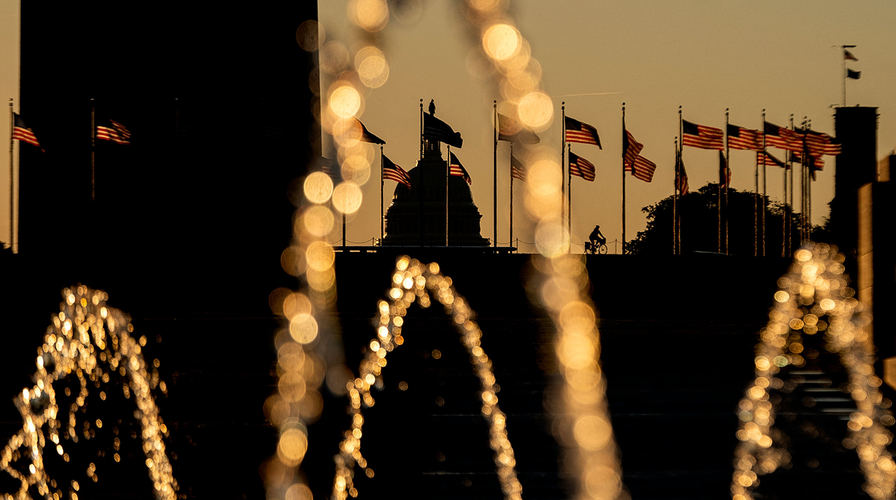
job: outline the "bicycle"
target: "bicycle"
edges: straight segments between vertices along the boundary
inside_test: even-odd
[[[593,243],[589,241],[584,242],[585,254],[607,254],[608,248],[605,242],[601,242]]]

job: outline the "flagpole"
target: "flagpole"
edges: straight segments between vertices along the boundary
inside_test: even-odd
[[[569,240],[568,253],[571,253],[571,167],[568,172],[568,181],[569,183],[567,193],[568,200],[567,223],[567,236]],[[567,144],[567,158],[569,159],[571,156],[571,144]]]
[[[767,255],[766,250],[766,240],[767,224],[766,220],[767,204],[767,166],[765,160],[762,163],[762,180],[763,184],[762,189],[762,233],[762,256],[764,257]],[[763,111],[763,124],[764,124],[766,116],[764,108]]]
[[[679,156],[679,176],[680,174],[680,165],[683,164],[683,132],[682,109],[681,104],[679,107],[679,134],[678,138]],[[675,235],[676,255],[680,255],[681,251],[680,223],[681,215],[679,212],[676,219],[673,222]]]
[[[790,178],[788,212],[788,218],[787,222],[788,226],[787,241],[788,245],[787,250],[787,255],[791,255],[793,252],[792,227],[793,217],[793,207],[794,177],[793,156],[792,151],[787,151],[790,159],[789,163],[790,169],[789,176]],[[793,130],[794,126],[793,119],[793,115],[791,112],[790,117],[790,129]]]
[[[493,135],[494,139],[493,144],[493,163],[494,167],[493,180],[493,212],[494,216],[493,227],[493,232],[495,241],[493,246],[496,248],[498,244],[497,220],[498,216],[497,211],[497,145],[498,141],[497,130],[498,123],[497,121],[496,100],[493,100]]]
[[[446,248],[449,243],[449,198],[450,167],[450,160],[451,156],[450,149],[450,144],[446,144],[447,146],[448,155],[446,163],[446,179],[445,202],[446,212],[445,243]]]
[[[755,165],[754,180],[754,257],[758,257],[759,253],[759,202],[758,198],[759,194],[759,162],[757,157]],[[765,124],[766,118],[765,109],[762,110],[763,134],[763,151],[765,151]]]
[[[678,138],[676,137],[674,141],[675,149],[675,170],[674,177],[673,200],[673,218],[672,225],[673,247],[673,255],[677,255],[677,242],[676,240],[677,234],[675,226],[675,222],[677,219],[677,204],[680,186],[680,158],[678,148]]]
[[[727,204],[728,198],[730,163],[729,165],[730,153],[728,132],[729,118],[729,108],[726,108],[725,147],[725,169],[723,173],[725,182],[725,194],[724,198],[725,204],[725,219],[724,223],[725,241],[725,254],[729,255],[728,230],[728,209]],[[720,198],[720,222],[721,220],[721,200]]]
[[[383,206],[384,202],[384,162],[383,145],[380,145],[380,154],[381,160],[380,164],[381,170],[380,183],[381,201],[380,205],[381,211],[381,232],[380,245],[382,245],[382,241],[384,237],[384,210]]]
[[[722,254],[722,183],[725,178],[725,174],[727,174],[728,166],[728,158],[726,155],[725,160],[725,169],[719,169],[719,201],[716,212],[718,213],[719,225],[719,248],[718,252]],[[725,152],[728,153],[728,108],[725,108]]]
[[[424,126],[423,122],[424,118],[423,113],[424,113],[423,108],[423,100],[421,97],[420,102],[420,142],[419,140],[420,148],[420,158],[422,161],[424,154]]]
[[[804,149],[808,158],[807,165],[808,166],[807,173],[807,235],[811,240],[812,214],[812,175],[815,164],[815,158],[809,153],[807,144],[808,130],[811,130],[811,120],[808,120],[804,132]]]
[[[509,242],[509,246],[513,246],[513,153],[513,144],[511,141],[510,146],[510,160],[511,164],[510,173],[510,201],[509,208],[510,212],[509,223],[509,234],[510,238]]]
[[[9,240],[10,248],[10,252],[13,252],[14,228],[14,147],[13,136],[15,124],[13,106],[13,98],[9,98],[10,126],[9,130],[10,134],[9,164],[10,172],[9,180],[10,184],[10,225],[9,229],[10,235]]]
[[[806,171],[805,138],[803,140],[803,146],[801,152],[801,239],[800,244],[802,245],[807,238],[806,223]],[[802,123],[802,128],[805,129],[806,125],[806,116]]]
[[[626,193],[625,186],[625,156],[627,151],[624,148],[621,155],[621,159],[622,167],[621,172],[622,176],[621,187],[622,194],[621,192],[622,234],[622,255],[625,255],[626,245],[626,236],[625,197]],[[622,104],[622,116],[623,140],[627,142],[627,138],[625,124],[625,101]]]
[[[561,224],[564,217],[566,196],[565,189],[565,173],[566,165],[564,157],[566,146],[565,134],[566,130],[565,117],[565,101],[562,101],[561,106],[561,163],[560,161],[561,169]]]
[[[786,257],[786,220],[783,218],[786,217],[787,195],[787,168],[786,157],[783,172],[782,196],[784,204],[783,206],[782,229],[782,238],[781,257]]]
[[[94,98],[91,98],[91,172],[91,201],[95,202],[95,141],[96,137],[95,114],[95,102]]]
[[[843,106],[845,108],[847,99],[846,88],[847,79],[846,60],[845,52],[846,50],[846,45],[841,46],[843,53],[841,54],[842,66],[843,95]]]

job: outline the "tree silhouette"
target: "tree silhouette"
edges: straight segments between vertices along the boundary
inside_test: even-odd
[[[718,183],[708,183],[696,191],[679,197],[676,208],[680,222],[681,254],[697,252],[719,252],[718,193]],[[759,214],[758,243],[754,246],[756,239],[755,218],[762,205],[762,196],[731,188],[728,193],[726,206],[723,196],[722,205],[723,220],[728,220],[727,251],[729,255],[746,256],[763,255],[761,212]],[[641,255],[671,255],[673,251],[673,197],[669,196],[655,204],[641,208],[647,215],[647,229],[639,231],[636,238],[628,243],[631,253]],[[782,225],[786,219],[786,207],[778,201],[768,201],[765,219],[765,256],[784,256],[782,241],[786,237]],[[800,227],[799,214],[791,214],[791,250],[800,246]],[[722,225],[721,252],[726,253],[725,229]]]

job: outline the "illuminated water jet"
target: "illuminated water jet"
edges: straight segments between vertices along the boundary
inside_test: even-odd
[[[34,375],[35,386],[23,388],[14,400],[23,420],[23,427],[10,440],[0,453],[0,469],[20,482],[20,489],[13,495],[6,494],[5,500],[24,500],[32,498],[32,493],[45,498],[62,498],[63,492],[58,490],[45,468],[44,451],[48,443],[67,463],[69,458],[60,439],[77,442],[76,415],[85,405],[88,394],[88,380],[96,386],[110,381],[110,375],[122,378],[125,398],[134,396],[137,409],[134,413],[142,427],[143,449],[147,458],[145,462],[158,500],[175,500],[178,487],[167,457],[165,444],[162,438],[167,432],[151,392],[157,386],[165,393],[165,382],[159,382],[158,371],[150,372],[141,353],[146,338],[133,338],[133,325],[121,311],[106,306],[107,293],[81,286],[64,289],[61,310],[53,319],[53,324],[48,329],[36,359],[37,371]],[[80,391],[69,409],[67,421],[63,430],[54,382],[72,375],[80,382]],[[96,481],[95,467],[92,463],[87,473]],[[72,491],[71,498],[76,500],[78,495]],[[105,391],[99,396],[105,400]]]
[[[802,367],[805,363],[802,353],[803,334],[812,335],[823,332],[828,352],[839,354],[840,362],[849,372],[849,392],[858,409],[849,416],[848,426],[866,481],[863,489],[874,499],[892,499],[896,490],[896,463],[887,448],[894,437],[886,427],[894,423],[893,415],[881,406],[883,399],[879,389],[882,380],[873,374],[874,358],[872,340],[864,328],[865,319],[857,310],[858,302],[844,275],[844,257],[826,244],[814,244],[796,252],[790,272],[778,280],[779,291],[774,294],[775,306],[769,315],[770,320],[761,333],[761,342],[756,346],[755,379],[739,404],[741,424],[736,437],[741,441],[735,451],[735,470],[730,487],[733,500],[752,500],[752,490],[759,484],[759,476],[771,473],[790,462],[790,455],[783,442],[785,435],[775,427],[776,407],[770,400],[770,392],[781,388],[784,382],[776,376],[786,366]]]
[[[514,451],[507,436],[506,415],[499,409],[496,382],[491,361],[481,346],[482,331],[473,319],[474,313],[464,298],[458,295],[450,278],[441,274],[437,263],[424,264],[403,255],[398,261],[392,277],[392,288],[388,291],[389,301],[381,300],[378,304],[379,317],[376,337],[370,341],[365,359],[361,363],[359,377],[346,385],[351,400],[352,428],[345,432],[343,441],[339,445],[340,453],[337,457],[337,471],[333,487],[333,498],[343,500],[349,495],[358,496],[353,484],[354,464],[361,466],[369,478],[374,476],[360,450],[364,418],[361,411],[362,403],[370,408],[376,403],[369,390],[381,379],[382,370],[387,364],[386,355],[404,342],[402,328],[408,307],[417,301],[424,309],[432,304],[431,293],[445,308],[445,312],[453,321],[470,356],[470,360],[481,383],[482,414],[490,424],[490,445],[495,453],[494,459],[498,476],[505,499],[522,500],[522,487],[516,476]]]

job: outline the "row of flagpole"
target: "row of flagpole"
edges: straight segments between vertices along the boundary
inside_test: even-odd
[[[788,165],[776,159],[767,152],[766,134],[772,131],[776,136],[787,130],[791,133],[790,144],[779,141],[773,145],[792,151],[800,150],[804,167],[808,157],[814,164],[820,164],[820,154],[838,154],[831,151],[820,153],[808,150],[807,136],[821,136],[829,145],[833,144],[829,136],[812,131],[804,121],[804,129],[783,129],[767,122],[763,111],[764,132],[731,125],[729,121],[729,110],[726,109],[726,131],[684,121],[679,108],[679,134],[675,142],[675,173],[673,201],[673,254],[681,253],[680,219],[681,214],[677,207],[678,198],[688,192],[682,152],[685,146],[720,150],[720,175],[718,191],[718,252],[729,253],[729,230],[727,218],[721,215],[726,209],[730,186],[729,149],[744,149],[757,151],[754,193],[754,255],[766,255],[766,250],[767,170],[768,160],[784,168],[784,202],[788,226],[793,202],[793,180],[786,182]],[[569,143],[574,142],[601,146],[597,129],[589,124],[567,117],[564,102],[561,108],[561,114],[564,125],[561,138],[563,216],[568,234],[571,228],[571,180],[574,175],[590,181],[594,180],[594,165],[572,152]],[[632,175],[647,182],[651,181],[656,165],[639,154],[643,147],[625,127],[625,102],[622,108],[623,136],[622,167],[622,235],[625,242],[625,171],[631,171]],[[424,151],[423,140],[455,142],[456,148],[463,144],[459,134],[444,122],[423,111],[421,99],[421,159]],[[497,147],[501,140],[511,141],[511,188],[510,241],[513,240],[512,217],[512,185],[516,160],[513,156],[512,142],[519,137],[504,135],[502,124],[513,120],[498,113],[494,102],[493,161],[494,165],[493,208],[497,215]],[[411,187],[409,175],[385,156],[381,148],[381,238],[385,236],[383,206],[383,180],[392,179]],[[808,169],[804,168],[802,183],[803,190],[801,216],[802,240],[809,236],[806,229],[811,191],[808,180]],[[448,158],[446,162],[446,181],[453,175],[462,176],[471,184],[469,175],[450,150],[452,144],[448,144]],[[370,134],[359,121],[362,132],[362,141],[383,144],[382,140]],[[762,207],[759,207],[759,171],[760,157],[763,168]],[[735,148],[731,146],[732,131],[744,136]],[[446,183],[446,246],[448,243],[448,188]],[[495,247],[497,245],[497,217],[494,222]],[[537,141],[537,135],[529,132],[534,139],[531,143]],[[790,198],[788,203],[787,190],[790,186]],[[787,251],[782,242],[782,253]],[[800,145],[795,149],[793,140]]]

